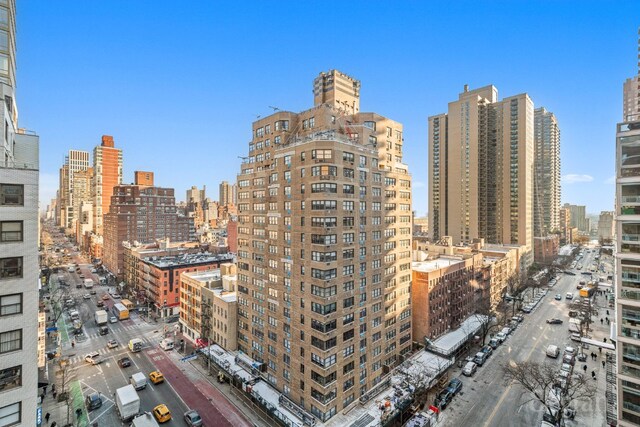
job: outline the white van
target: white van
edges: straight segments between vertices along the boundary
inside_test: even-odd
[[[548,357],[557,358],[559,354],[559,348],[555,345],[549,345],[546,350],[546,354]]]
[[[160,343],[160,347],[164,350],[172,350],[174,347],[174,342],[173,340],[169,338],[164,338]]]
[[[141,390],[146,388],[147,384],[147,379],[143,373],[139,372],[134,374],[130,377],[130,383],[135,389],[136,390]]]

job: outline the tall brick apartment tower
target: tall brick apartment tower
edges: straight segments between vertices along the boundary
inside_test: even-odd
[[[115,147],[113,137],[108,135],[102,135],[101,145],[95,147],[93,152],[94,164],[94,175],[95,173],[93,194],[94,200],[94,232],[99,235],[103,235],[103,215],[108,214],[114,187],[122,184],[123,175],[123,164],[122,149]]]
[[[267,380],[295,403],[322,420],[327,420],[366,393],[411,350],[410,256],[412,221],[411,177],[402,159],[402,124],[376,114],[360,112],[359,100],[360,82],[336,70],[318,75],[314,82],[314,107],[299,113],[280,111],[253,123],[248,155],[238,176],[238,347],[256,360],[265,363]]]

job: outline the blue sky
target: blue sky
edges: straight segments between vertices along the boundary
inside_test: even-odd
[[[615,123],[621,119],[622,82],[636,73],[637,31],[640,21],[640,1],[560,1],[308,2],[99,1],[18,1],[18,100],[21,126],[37,131],[41,139],[41,200],[43,207],[56,192],[58,170],[69,148],[92,150],[103,134],[113,135],[117,146],[124,148],[125,183],[133,181],[133,170],[154,170],[157,185],[174,187],[179,200],[190,186],[207,184],[209,196],[218,198],[217,184],[222,180],[235,181],[240,156],[247,155],[252,120],[270,113],[269,105],[296,112],[312,107],[312,82],[319,72],[336,68],[362,81],[361,111],[374,111],[405,124],[405,157],[414,178],[414,207],[421,216],[427,211],[427,116],[446,111],[447,103],[455,99],[466,83],[472,88],[494,83],[502,97],[527,91],[537,106],[544,106],[558,116],[562,135],[562,201],[586,205],[589,212],[613,209],[614,141]]]

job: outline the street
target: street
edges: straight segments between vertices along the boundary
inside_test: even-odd
[[[66,265],[50,276],[48,292],[50,306],[57,304],[63,309],[56,324],[60,335],[50,334],[47,344],[47,352],[61,351],[60,357],[50,361],[50,372],[59,370],[57,360],[66,360],[69,381],[65,381],[72,396],[70,421],[75,420],[75,409],[81,408],[83,413],[77,421],[80,426],[96,425],[105,426],[122,425],[115,406],[115,390],[128,384],[131,374],[141,372],[148,378],[150,372],[160,370],[166,378],[164,382],[154,385],[149,381],[146,389],[137,391],[140,398],[140,413],[152,411],[154,407],[162,403],[173,413],[168,425],[187,426],[182,414],[191,408],[197,410],[202,417],[205,425],[247,427],[252,425],[238,409],[204,378],[198,378],[185,370],[190,365],[181,361],[182,355],[175,350],[167,351],[161,350],[158,345],[163,337],[163,322],[148,319],[133,311],[128,319],[106,324],[109,331],[106,335],[100,335],[99,328],[94,319],[95,310],[105,309],[111,317],[110,307],[121,300],[113,298],[114,288],[99,285],[99,276],[92,272],[93,265],[88,263],[74,250],[70,255],[70,265],[77,264],[80,271],[69,272]],[[89,412],[84,404],[84,397],[97,391],[104,402],[101,407]],[[129,352],[128,343],[133,337],[143,340],[143,350],[135,353]],[[76,335],[70,313],[76,309],[82,322],[81,332]],[[84,361],[84,356],[91,352],[98,352],[103,363],[92,365]],[[130,357],[132,365],[122,369],[116,361],[125,356]],[[85,278],[92,278],[96,284],[91,290],[80,287]],[[62,378],[56,375],[57,391],[62,390]],[[108,340],[117,340],[117,348],[107,348]],[[51,307],[47,315],[54,321],[55,311]],[[166,324],[169,331],[173,331],[177,323]],[[61,417],[66,418],[66,409],[59,411]],[[57,244],[65,244],[66,239],[61,242],[58,238]],[[98,302],[102,302],[105,307],[97,307]],[[65,302],[70,300],[69,305],[65,308]]]
[[[444,411],[440,418],[441,426],[535,426],[540,425],[544,409],[539,402],[531,400],[531,396],[518,385],[511,385],[503,379],[502,365],[510,361],[520,362],[525,361],[556,364],[560,369],[561,360],[547,357],[545,351],[548,345],[553,344],[558,346],[561,351],[567,346],[577,347],[577,343],[569,340],[568,323],[568,302],[564,296],[568,292],[578,295],[576,287],[580,280],[591,280],[576,269],[576,276],[560,273],[558,282],[519,326],[493,354],[473,377],[464,377],[456,367],[451,376],[458,376],[464,383],[463,390]],[[585,350],[587,354],[594,352],[599,355],[596,361],[576,362],[575,369],[582,369],[586,363],[588,371],[596,370],[598,387],[595,399],[590,401],[575,402],[572,406],[578,411],[575,420],[565,420],[567,426],[605,426],[605,374],[601,364],[605,356],[605,350],[601,355],[595,347]],[[608,326],[599,322],[592,324],[592,336],[599,340],[608,335]],[[595,253],[585,253],[585,257],[581,262],[586,270],[592,264]],[[559,318],[563,320],[563,324],[547,324],[546,319]],[[604,297],[597,298],[597,305],[605,305]],[[598,316],[604,317],[605,308],[600,308]],[[559,302],[554,299],[555,293],[563,296]]]

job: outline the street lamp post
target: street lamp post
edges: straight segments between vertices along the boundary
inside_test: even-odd
[[[163,303],[161,315],[163,316],[163,338],[167,337],[166,336],[167,329],[166,322],[166,317],[167,319],[166,312],[167,301],[165,298]]]

